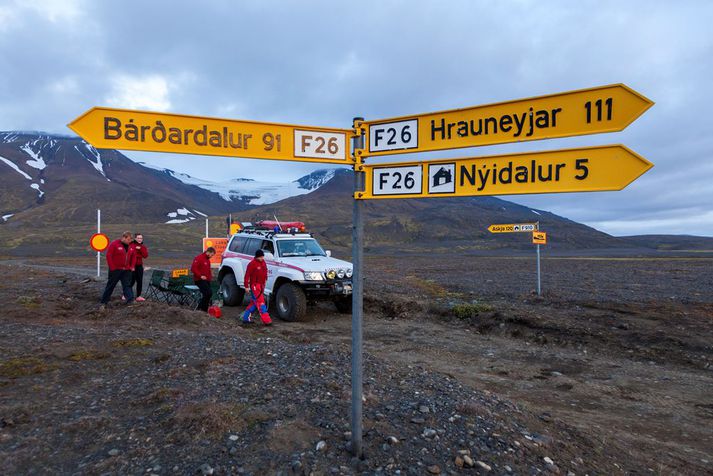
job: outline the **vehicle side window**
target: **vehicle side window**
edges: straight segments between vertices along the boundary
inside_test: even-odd
[[[230,251],[241,253],[245,243],[248,240],[244,237],[238,237],[234,238],[230,245]]]
[[[274,250],[274,246],[271,240],[263,240],[261,249],[266,252],[270,252],[274,255],[275,254]]]
[[[247,255],[254,256],[255,252],[259,249],[262,243],[262,240],[253,238],[249,238],[242,252],[242,253]]]

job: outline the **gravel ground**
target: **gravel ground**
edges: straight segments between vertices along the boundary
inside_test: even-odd
[[[461,276],[425,261],[381,258],[369,263],[365,331],[364,460],[353,459],[349,451],[350,377],[349,318],[324,305],[311,308],[306,322],[244,327],[237,322],[239,308],[224,308],[224,319],[150,301],[127,308],[116,300],[103,312],[96,302],[104,284],[64,270],[1,264],[0,298],[5,305],[0,316],[0,467],[3,474],[575,474],[713,474],[711,414],[713,309],[706,285],[712,273],[703,261],[678,262],[613,261],[608,268],[597,260],[567,260],[549,274],[555,283],[568,283],[573,291],[548,291],[543,299],[531,296],[523,283],[505,279],[520,269],[522,260],[463,260]],[[454,318],[452,304],[473,304],[478,312],[466,318]],[[668,281],[668,291],[658,295],[658,288]]]

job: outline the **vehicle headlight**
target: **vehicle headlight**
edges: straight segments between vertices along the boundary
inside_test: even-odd
[[[345,276],[345,270],[343,269],[339,269],[337,272],[337,276],[339,279],[343,279]]]
[[[336,271],[332,269],[330,269],[326,274],[327,278],[330,279],[334,279],[336,276]]]
[[[353,274],[353,269],[350,268],[346,270],[346,276],[347,278],[351,278]]]
[[[322,273],[318,272],[304,272],[304,279],[310,281],[322,281],[323,279]]]

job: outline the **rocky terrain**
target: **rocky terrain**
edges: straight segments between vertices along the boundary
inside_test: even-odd
[[[364,460],[354,459],[348,451],[350,390],[350,316],[336,314],[328,303],[311,307],[305,322],[243,327],[236,321],[240,308],[226,308],[222,319],[150,301],[127,308],[117,301],[101,312],[96,302],[103,283],[91,280],[91,263],[42,264],[12,262],[1,265],[0,297],[5,304],[0,323],[0,461],[6,474],[575,474],[710,474],[713,439],[710,389],[713,385],[713,307],[709,292],[712,278],[709,260],[560,260],[545,261],[548,283],[543,299],[533,296],[521,273],[527,262],[520,259],[473,259],[464,263],[464,277],[418,261],[379,257],[367,260],[365,344]]]

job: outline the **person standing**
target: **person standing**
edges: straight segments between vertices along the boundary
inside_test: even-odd
[[[135,267],[132,276],[131,286],[136,285],[136,289],[135,298],[138,303],[146,300],[142,297],[143,277],[144,272],[143,263],[143,259],[148,258],[148,249],[144,242],[143,235],[140,233],[136,233],[133,241],[130,246],[134,250],[135,258]]]
[[[116,285],[121,282],[123,290],[123,295],[126,299],[127,304],[131,304],[134,300],[133,292],[131,286],[132,272],[135,266],[135,255],[133,250],[130,246],[132,239],[132,234],[127,231],[123,233],[121,238],[114,241],[108,246],[106,253],[107,262],[109,269],[107,285],[101,299],[101,305],[103,309],[109,301]]]
[[[194,258],[191,268],[195,284],[199,289],[202,295],[202,298],[197,309],[207,312],[210,302],[212,294],[211,286],[212,274],[210,263],[210,259],[215,253],[215,249],[212,247],[208,247],[205,251]]]
[[[242,319],[243,323],[252,323],[251,315],[255,310],[259,311],[262,323],[269,326],[272,322],[267,310],[264,297],[264,292],[268,274],[267,269],[267,265],[264,260],[264,252],[260,249],[255,252],[255,257],[248,265],[245,273],[244,286],[250,297],[250,303],[248,307],[245,311]]]

